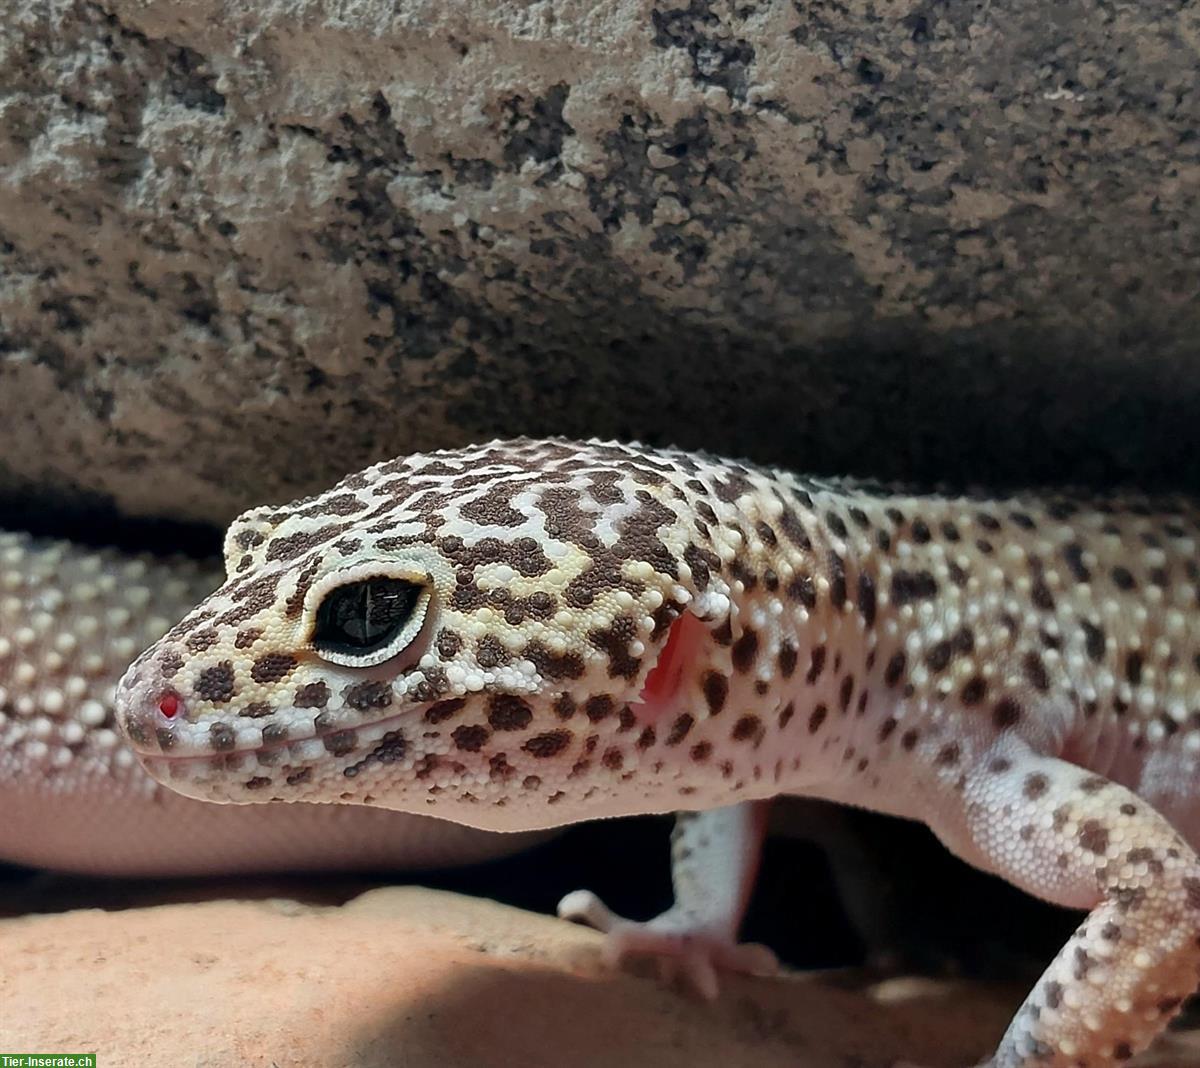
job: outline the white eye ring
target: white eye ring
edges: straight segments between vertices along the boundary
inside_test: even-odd
[[[372,667],[391,659],[409,646],[422,631],[432,600],[433,579],[428,573],[390,562],[364,562],[326,575],[309,590],[305,598],[306,631],[309,635],[308,648],[328,662],[347,667]]]

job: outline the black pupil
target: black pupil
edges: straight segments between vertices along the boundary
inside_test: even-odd
[[[335,651],[366,654],[384,647],[396,637],[411,616],[421,589],[419,585],[401,579],[378,577],[337,587],[325,597],[317,611],[313,640],[316,645]]]

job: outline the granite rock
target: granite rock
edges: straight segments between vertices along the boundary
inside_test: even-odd
[[[1087,0],[948,5],[927,0],[844,0],[810,3],[716,0],[194,0],[0,3],[0,491],[10,516],[56,508],[224,522],[245,505],[297,496],[381,456],[502,434],[604,435],[705,447],[816,471],[991,482],[1132,481],[1200,488],[1200,452],[1191,447],[1200,404],[1195,368],[1200,294],[1200,18],[1194,6]]]

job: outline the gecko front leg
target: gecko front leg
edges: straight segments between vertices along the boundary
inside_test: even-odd
[[[591,891],[576,891],[563,898],[558,907],[559,916],[590,925],[607,934],[605,954],[614,964],[630,956],[651,955],[658,957],[664,978],[678,978],[709,1001],[718,994],[717,969],[761,975],[773,974],[778,966],[774,954],[762,945],[737,943],[737,934],[754,885],[766,826],[767,802],[758,802],[678,815],[672,838],[672,876],[676,902],[671,908],[648,922],[631,921],[615,915]]]
[[[1196,987],[1200,971],[1200,861],[1193,850],[1152,806],[1119,784],[1064,761],[1037,754],[1017,744],[1005,744],[984,755],[964,777],[960,806],[939,806],[943,813],[957,809],[957,816],[934,821],[934,828],[953,850],[1033,894],[1060,905],[1090,909],[1089,914],[1040,979],[1009,1026],[987,1068],[1106,1068],[1121,1064],[1150,1043]]]

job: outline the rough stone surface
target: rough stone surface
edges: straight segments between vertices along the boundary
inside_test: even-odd
[[[981,1056],[1002,1030],[1020,995],[1014,987],[908,980],[875,983],[852,973],[796,974],[773,980],[730,977],[715,1005],[697,1003],[645,977],[611,971],[600,962],[599,935],[554,919],[456,895],[411,888],[372,890],[340,906],[318,906],[287,899],[213,901],[107,911],[96,909],[0,920],[6,966],[0,972],[0,1033],[9,1049],[97,1052],[103,1064],[256,1065],[439,1068],[444,1065],[613,1068],[635,1065],[678,1068],[751,1064],[764,1068],[891,1068],[900,1056],[929,1068],[961,1068]],[[1200,1054],[1194,1035],[1167,1039],[1137,1068],[1189,1068]]]
[[[890,1067],[898,1054],[921,1059],[928,1068],[960,1068],[983,1051],[979,1033],[1000,1033],[1013,993],[920,983],[870,986],[798,976],[773,981],[730,979],[723,1000],[712,1006],[695,1003],[646,978],[609,972],[599,960],[599,935],[562,922],[481,901],[416,889],[374,890],[340,907],[315,907],[288,900],[219,901],[108,912],[89,910],[0,921],[6,960],[0,975],[0,1031],[8,1047],[38,1051],[95,1050],[103,1064],[219,1064],[433,1068],[451,1064],[482,1068],[652,1065],[671,1068],[742,1064],[773,1068]],[[936,1038],[927,1021],[939,1013],[954,1013],[952,1033]]]
[[[819,470],[936,479],[1145,481],[1200,487],[1200,389],[1194,369],[1200,322],[1199,8],[1103,0],[948,5],[930,0],[610,0],[172,0],[0,1],[0,491],[12,509],[54,505],[223,522],[244,505],[296,495],[380,456],[499,434],[559,432],[666,440]]]

